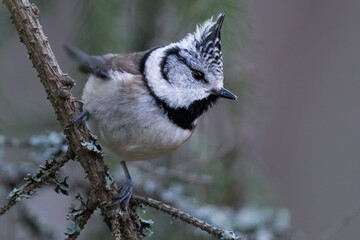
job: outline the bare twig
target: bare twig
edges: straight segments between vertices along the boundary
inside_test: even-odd
[[[42,185],[46,183],[49,179],[55,175],[56,171],[57,171],[69,160],[74,158],[74,154],[71,150],[67,150],[69,151],[62,157],[58,160],[52,162],[50,167],[44,171],[43,169],[40,169],[39,173],[35,176],[36,180],[32,181],[29,181],[21,187],[15,190],[10,194],[8,198],[8,202],[3,206],[0,209],[0,216],[4,214],[13,206],[24,196],[31,196],[34,192],[34,190],[38,188]]]
[[[38,216],[34,215],[28,208],[23,205],[25,204],[20,204],[17,209],[16,209],[19,216],[18,218],[19,220],[22,224],[23,225],[29,229],[35,239],[42,240],[54,239],[53,229],[49,229],[49,226],[39,219]]]
[[[45,88],[48,98],[51,102],[61,126],[64,126],[80,113],[75,107],[73,98],[70,91],[75,81],[62,72],[54,55],[46,36],[38,19],[39,10],[34,4],[30,4],[28,0],[3,0],[11,15],[11,17],[19,35],[20,39],[25,45],[28,51],[29,56],[40,77],[41,81]],[[70,147],[74,152],[85,171],[92,187],[95,191],[100,204],[100,207],[105,220],[116,239],[139,239],[137,234],[135,225],[131,220],[130,214],[125,210],[121,216],[119,213],[119,208],[109,208],[107,207],[112,201],[114,195],[118,192],[118,188],[108,174],[107,167],[104,163],[101,148],[84,124],[82,125],[65,130],[65,134],[69,142]]]
[[[245,238],[240,237],[229,231],[226,231],[222,229],[205,222],[192,216],[191,215],[173,207],[162,202],[146,197],[134,195],[132,199],[138,203],[141,203],[149,206],[159,210],[183,221],[201,229],[215,236],[220,239],[225,240],[245,240]]]
[[[353,211],[350,213],[344,216],[340,219],[332,226],[324,232],[322,234],[320,237],[321,240],[329,240],[334,239],[337,233],[350,223],[357,217],[360,215],[360,206],[356,206],[358,207]]]
[[[163,167],[159,167],[151,163],[145,162],[147,163],[143,162],[141,164],[137,164],[137,168],[138,168],[144,171],[152,173],[152,174],[157,173],[156,177],[174,178],[193,184],[203,184],[201,185],[208,184],[206,185],[211,184],[212,180],[211,176],[204,174],[199,175],[195,174],[189,173],[189,171],[185,171],[184,169],[178,170]]]

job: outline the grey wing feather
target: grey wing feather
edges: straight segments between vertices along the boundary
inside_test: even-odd
[[[94,74],[99,77],[103,79],[109,79],[109,70],[114,70],[122,72],[127,72],[136,75],[142,74],[139,70],[140,63],[142,59],[146,52],[141,52],[133,53],[125,55],[115,54],[109,54],[102,56],[91,56],[73,46],[64,45],[65,48],[69,56],[80,63],[79,68],[82,72]]]

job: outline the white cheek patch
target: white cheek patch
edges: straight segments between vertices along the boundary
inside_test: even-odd
[[[164,56],[167,49],[178,46],[178,45],[173,43],[163,48],[158,49],[151,53],[145,64],[145,73],[148,83],[149,87],[153,90],[154,94],[161,99],[165,100],[168,105],[173,108],[184,107],[188,107],[192,103],[197,100],[206,98],[210,94],[203,90],[195,89],[188,89],[184,90],[176,87],[163,78],[161,73],[160,64]]]

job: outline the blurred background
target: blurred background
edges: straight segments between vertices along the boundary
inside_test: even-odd
[[[357,126],[360,121],[360,113],[355,106],[359,99],[360,82],[357,78],[360,74],[357,64],[360,60],[360,31],[356,24],[360,21],[360,1],[264,0],[242,1],[193,0],[179,1],[152,0],[119,1],[71,0],[55,1],[36,0],[40,12],[40,21],[63,71],[68,73],[78,82],[72,93],[79,99],[87,77],[78,72],[75,63],[63,52],[63,43],[74,45],[91,54],[98,55],[111,52],[134,52],[177,41],[194,30],[196,25],[222,12],[226,13],[222,34],[225,86],[239,97],[237,102],[223,100],[201,118],[196,134],[183,147],[160,159],[128,164],[136,185],[135,192],[168,202],[194,215],[226,229],[245,234],[251,239],[357,239],[359,234],[360,215],[360,189],[354,186],[360,182],[360,130]],[[63,149],[61,130],[49,101],[23,46],[20,42],[5,7],[1,5],[0,10],[0,150],[0,205],[14,186],[19,187],[26,172],[36,173],[39,165],[53,153]],[[73,198],[79,191],[85,199],[87,186],[81,167],[75,162],[70,162],[59,172],[59,179],[69,176],[70,196],[56,194],[53,184],[43,187],[34,199],[24,200],[0,219],[0,239],[63,239],[67,225],[71,229],[71,221],[65,219],[70,206],[80,204]],[[212,239],[210,236],[162,213],[148,209],[140,212],[143,218],[153,220],[153,234],[147,239]],[[112,239],[97,212],[80,235],[80,239]],[[117,160],[108,157],[107,161],[115,178],[121,183],[123,176]]]

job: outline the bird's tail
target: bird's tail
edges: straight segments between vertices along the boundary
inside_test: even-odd
[[[67,45],[63,45],[66,51],[69,55],[70,57],[79,62],[79,70],[85,73],[91,73],[96,75],[102,78],[108,78],[107,73],[102,70],[102,66],[103,66],[105,62],[103,58],[99,56],[91,56],[87,54],[79,49],[75,47]]]
[[[90,58],[90,56],[84,52],[77,48],[69,45],[64,45],[64,47],[69,56],[83,65],[84,64],[86,65],[88,62]]]

